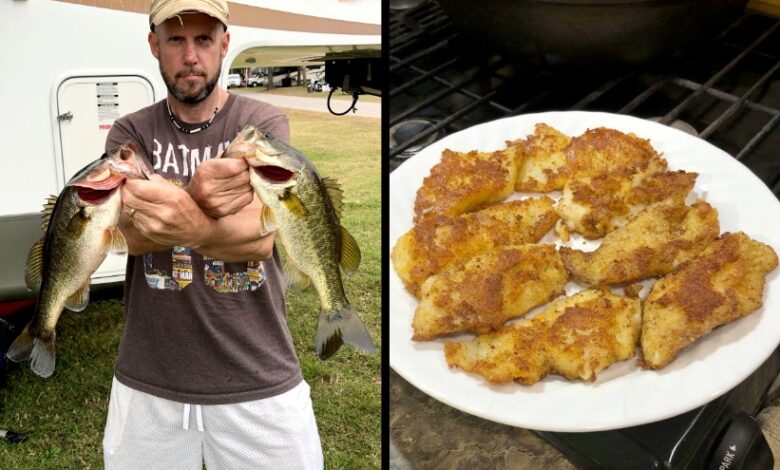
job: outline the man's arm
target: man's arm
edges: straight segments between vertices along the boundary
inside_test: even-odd
[[[187,191],[199,207],[208,215],[215,218],[219,218],[234,214],[253,201],[255,193],[250,184],[249,167],[243,158],[217,158],[203,162],[192,177],[187,187]]]
[[[266,259],[272,255],[274,239],[273,233],[262,236],[260,220],[261,204],[256,198],[235,213],[216,219],[204,213],[188,192],[157,175],[153,175],[150,181],[128,180],[122,190],[125,211],[120,222],[120,228],[127,239],[129,254],[136,254],[168,250],[175,245],[192,248],[201,254],[228,262]],[[125,212],[134,208],[132,219]]]
[[[262,234],[260,219],[262,208],[262,204],[256,196],[252,202],[237,213],[216,219],[210,235],[202,240],[200,246],[192,246],[196,251],[207,256],[227,262],[235,261],[262,260],[270,258],[273,252],[275,233]]]
[[[249,183],[248,164],[242,159],[212,158],[201,163],[184,190],[155,175],[151,181],[128,180],[122,190],[124,208],[118,225],[127,240],[129,253],[133,255],[170,250],[175,246],[190,247],[204,255],[228,262],[266,259],[273,254],[274,234],[261,235],[260,216],[262,206]],[[268,111],[257,109],[257,115],[248,116],[247,122],[256,122],[285,142],[289,142],[289,124],[286,116],[280,112],[268,118]],[[120,118],[109,132],[106,146],[111,148],[128,140],[138,141],[138,137],[133,129]],[[126,213],[134,208],[132,220]]]
[[[126,241],[128,248],[128,254],[136,256],[154,252],[170,251],[175,245],[166,244],[166,245],[157,243],[151,240],[141,233],[135,226],[130,219],[126,211],[128,207],[124,206],[125,210],[121,214],[118,226]]]

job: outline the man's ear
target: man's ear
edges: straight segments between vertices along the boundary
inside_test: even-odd
[[[159,60],[159,38],[155,32],[149,32],[148,36],[148,40],[151,52],[155,58]]]
[[[228,50],[230,39],[230,32],[226,30],[222,36],[221,47],[221,59],[225,58]]]

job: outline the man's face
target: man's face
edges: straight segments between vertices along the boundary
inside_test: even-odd
[[[170,93],[179,100],[186,103],[198,103],[207,97],[215,87],[220,75],[222,60],[226,54],[229,42],[229,33],[223,30],[223,25],[213,17],[200,13],[188,13],[169,19],[155,28],[155,32],[149,33],[149,42],[153,54],[158,60],[162,76]]]

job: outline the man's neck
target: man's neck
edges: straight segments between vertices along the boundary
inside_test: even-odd
[[[214,115],[216,107],[223,108],[227,97],[227,92],[216,86],[211,94],[205,99],[195,104],[184,103],[178,100],[169,93],[167,98],[170,109],[176,119],[181,122],[190,124],[207,121]]]

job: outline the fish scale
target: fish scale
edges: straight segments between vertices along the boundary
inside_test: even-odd
[[[357,269],[360,259],[360,253],[354,238],[340,225],[341,191],[334,180],[321,178],[310,160],[297,150],[279,141],[269,134],[249,126],[241,131],[224,153],[226,158],[244,158],[250,166],[250,183],[264,205],[261,224],[266,231],[276,230],[287,257],[285,272],[288,284],[304,286],[311,282],[317,291],[321,306],[315,343],[315,349],[321,359],[328,359],[345,342],[370,352],[375,352],[375,346],[365,326],[348,300],[342,283],[341,270],[350,273]]]
[[[317,208],[316,213],[304,218],[297,218],[282,209],[281,204],[274,204],[275,214],[282,214],[279,223],[282,228],[279,233],[287,253],[301,253],[295,261],[312,260],[302,269],[309,273],[312,282],[317,288],[322,308],[329,311],[341,309],[348,304],[340,276],[335,275],[339,271],[338,262],[340,255],[337,248],[339,243],[337,239],[338,232],[332,228],[338,226],[338,220],[329,220],[328,212],[332,210],[330,203],[322,196],[325,191],[313,191],[307,186],[302,189],[299,197],[307,208]],[[333,226],[327,230],[319,230],[318,227],[327,226]]]

